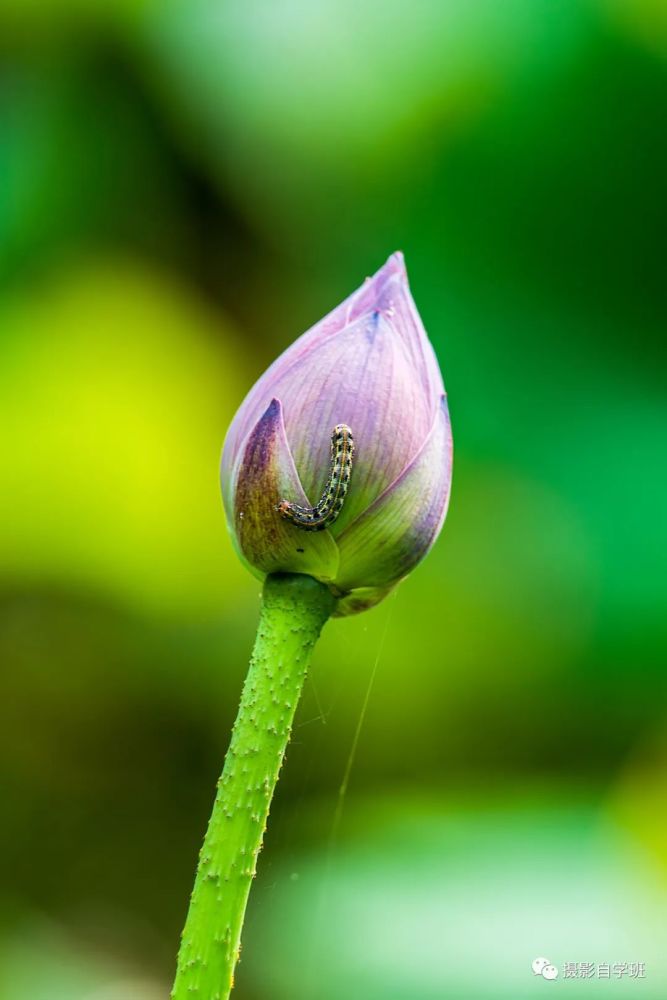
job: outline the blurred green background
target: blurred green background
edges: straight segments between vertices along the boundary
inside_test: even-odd
[[[369,0],[182,0],[166,3],[5,0],[0,4],[0,544],[1,780],[0,1000],[158,1000],[167,997],[195,864],[246,669],[258,608],[258,585],[235,561],[224,525],[218,482],[219,452],[228,423],[247,389],[278,353],[400,248],[449,390],[456,454],[452,503],[443,535],[426,562],[380,608],[328,626],[314,661],[274,808],[251,904],[235,995],[242,1000],[518,1000],[558,989],[571,997],[667,997],[667,799],[665,269],[667,145],[667,14],[659,0]],[[567,962],[646,962],[644,981],[563,979]],[[335,822],[338,794],[374,664],[378,667],[339,825]],[[553,985],[531,975],[530,962],[543,954],[562,969]]]

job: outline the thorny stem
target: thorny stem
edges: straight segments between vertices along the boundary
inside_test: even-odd
[[[309,577],[296,574],[276,574],[266,578],[257,636],[241,698],[240,705],[199,861],[188,914],[181,942],[172,1000],[226,1000],[232,990],[245,910],[270,807],[312,650],[324,625],[333,610],[335,600],[326,586]]]

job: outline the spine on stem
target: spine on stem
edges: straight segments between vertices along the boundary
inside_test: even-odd
[[[333,610],[335,599],[327,587],[310,577],[296,574],[275,574],[265,580],[257,636],[237,716],[199,861],[185,927],[182,936],[172,1000],[226,1000],[232,990],[235,966],[238,961],[243,920],[270,807],[312,650],[324,625]]]

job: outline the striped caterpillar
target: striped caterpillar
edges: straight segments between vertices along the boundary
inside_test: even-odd
[[[329,477],[321,497],[315,507],[303,507],[283,499],[279,503],[276,508],[280,515],[302,529],[308,531],[321,531],[334,522],[341,512],[349,486],[350,478],[355,447],[351,429],[346,424],[338,424],[333,430],[331,440],[331,460]]]

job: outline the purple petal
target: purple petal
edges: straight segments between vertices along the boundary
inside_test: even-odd
[[[343,591],[352,591],[357,587],[384,587],[406,575],[425,555],[437,537],[445,517],[450,492],[452,460],[452,437],[446,398],[442,395],[433,426],[419,454],[390,487],[336,539],[340,554],[340,566],[335,586]]]
[[[283,518],[274,508],[284,498],[301,505],[308,504],[287,443],[280,400],[274,398],[249,435],[240,460],[234,472],[233,534],[244,558],[254,567],[264,573],[293,572],[308,574],[322,580],[334,579],[338,564],[337,548],[328,532],[306,532]]]
[[[357,447],[351,487],[342,515],[333,527],[334,536],[380,495],[412,460],[428,435],[443,386],[438,366],[409,291],[402,254],[393,254],[378,273],[288,349],[266,372],[247,396],[230,429],[223,456],[223,491],[248,433],[274,395],[283,400],[287,438],[309,503],[316,503],[328,474],[330,434],[336,423],[347,423],[352,429]]]
[[[338,529],[368,506],[400,473],[419,450],[431,425],[433,414],[420,380],[416,376],[403,341],[381,313],[375,312],[344,328],[336,337],[321,345],[309,355],[306,372],[289,386],[289,405],[285,409],[286,432],[306,493],[314,502],[322,490],[328,471],[330,438],[333,427],[340,422],[349,425],[354,433],[356,451],[350,490],[343,513],[337,525]]]
[[[404,342],[412,365],[422,382],[424,391],[428,394],[435,413],[435,404],[444,391],[441,374],[438,363],[410,291],[403,254],[398,250],[389,257],[384,266],[349,299],[348,322],[374,309],[379,310],[391,323]]]

